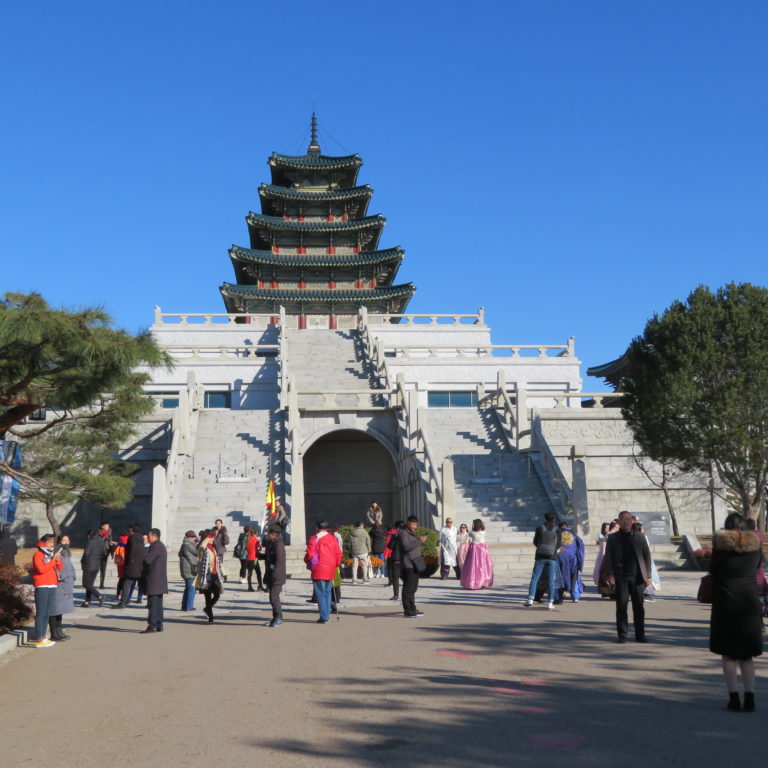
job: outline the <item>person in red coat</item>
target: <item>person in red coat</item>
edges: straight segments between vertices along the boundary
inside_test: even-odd
[[[34,646],[40,648],[52,646],[55,642],[46,638],[46,631],[58,583],[58,575],[63,566],[59,552],[54,546],[55,538],[53,534],[47,534],[39,540],[32,562],[32,578],[36,611]]]
[[[325,521],[319,521],[316,525],[316,534],[309,539],[304,560],[312,575],[314,592],[318,605],[320,616],[317,623],[323,624],[329,621],[331,606],[331,593],[335,571],[340,565],[342,557],[342,552],[336,537],[329,532],[329,524]]]

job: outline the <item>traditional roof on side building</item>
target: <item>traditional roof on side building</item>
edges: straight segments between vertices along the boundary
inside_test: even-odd
[[[587,375],[597,378],[602,378],[616,390],[620,388],[621,380],[625,374],[627,365],[626,354],[608,363],[591,367],[587,369]]]

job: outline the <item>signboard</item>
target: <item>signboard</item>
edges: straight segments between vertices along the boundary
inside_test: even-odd
[[[643,529],[648,539],[650,545],[659,544],[669,544],[671,535],[670,531],[669,516],[668,512],[654,511],[656,512],[633,512],[634,517],[643,524]]]

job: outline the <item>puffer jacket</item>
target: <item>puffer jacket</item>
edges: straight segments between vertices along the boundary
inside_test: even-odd
[[[352,530],[350,534],[350,548],[352,556],[362,556],[369,554],[371,547],[371,541],[368,533],[364,528],[358,527]]]

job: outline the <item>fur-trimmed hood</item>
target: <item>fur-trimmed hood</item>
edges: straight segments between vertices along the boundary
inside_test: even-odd
[[[724,529],[718,531],[715,536],[714,543],[714,548],[722,551],[739,553],[759,551],[761,547],[761,543],[759,538],[753,531],[726,530]]]

